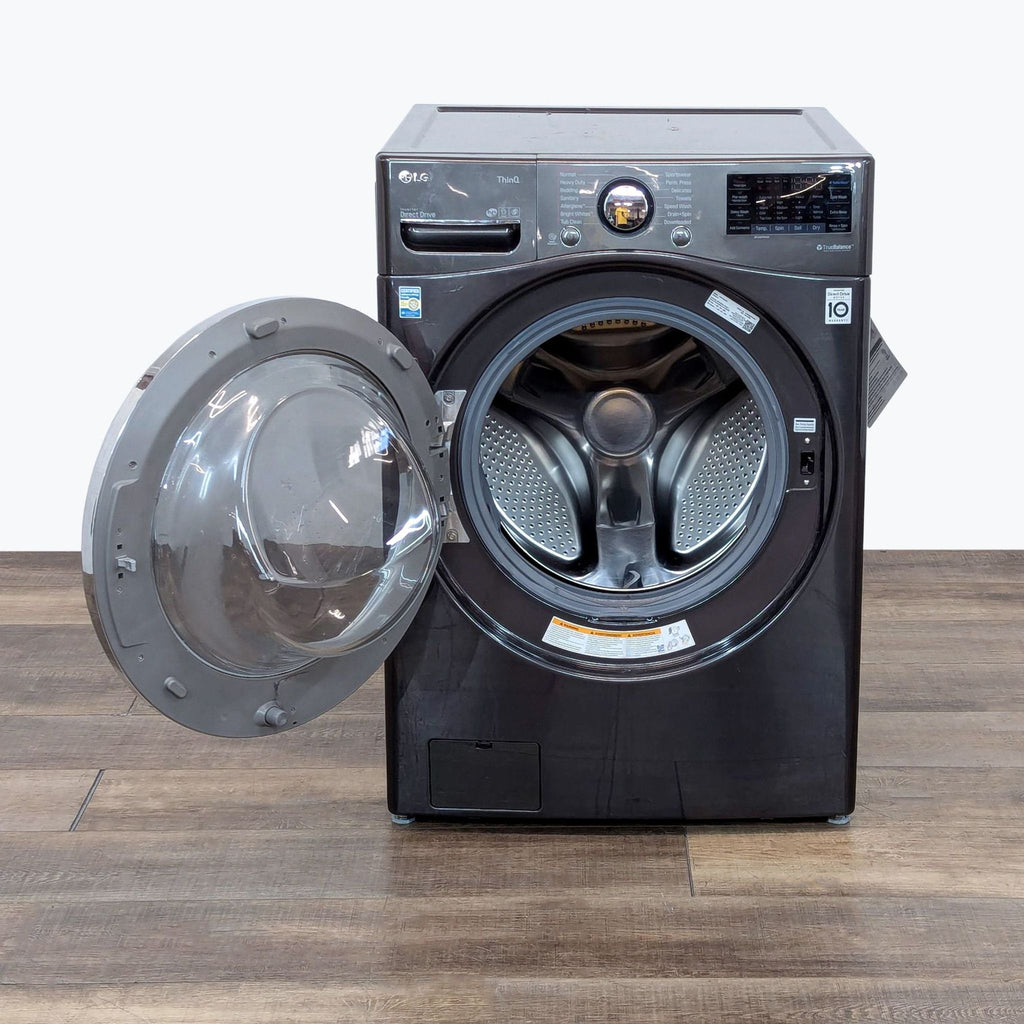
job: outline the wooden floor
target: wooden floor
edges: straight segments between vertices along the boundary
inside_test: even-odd
[[[810,825],[620,829],[391,826],[385,810],[381,685],[373,681],[335,712],[297,731],[262,741],[222,741],[189,732],[154,714],[108,666],[88,622],[73,554],[0,555],[0,1023],[21,1024],[426,1022],[775,1022],[1024,1022],[1024,553],[870,553],[868,555],[858,809],[849,829]]]

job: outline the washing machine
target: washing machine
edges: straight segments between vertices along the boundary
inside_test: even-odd
[[[384,666],[389,810],[400,823],[420,818],[626,821],[843,817],[854,809],[873,162],[864,149],[823,109],[699,110],[554,109],[415,106],[377,158],[379,308],[377,321],[331,301],[273,298],[230,309],[188,331],[140,376],[108,432],[90,485],[83,534],[84,582],[96,629],[114,663],[156,709],[187,727],[223,736],[271,738],[320,716]]]

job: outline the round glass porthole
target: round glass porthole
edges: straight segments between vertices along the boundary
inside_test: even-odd
[[[438,510],[422,471],[403,433],[401,415],[371,377],[343,359],[316,353],[292,353],[267,360],[237,374],[209,398],[177,439],[162,477],[153,519],[153,566],[160,602],[173,629],[192,652],[215,668],[253,678],[291,672],[318,658],[344,654],[376,638],[413,601],[436,556]]]

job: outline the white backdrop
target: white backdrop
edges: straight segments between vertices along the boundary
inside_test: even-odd
[[[827,106],[877,158],[873,316],[911,376],[870,434],[866,537],[867,547],[1024,547],[1024,519],[1011,494],[1021,469],[1021,326],[1019,53],[994,4],[974,3],[955,19],[932,6],[849,2],[842,4],[687,4],[429,3],[194,3],[21,3],[0,24],[0,262],[3,319],[0,420],[5,446],[0,512],[0,549],[76,549],[87,478],[108,421],[148,361],[188,327],[223,307],[264,295],[297,294],[336,299],[375,315],[374,154],[413,102],[644,106]]]

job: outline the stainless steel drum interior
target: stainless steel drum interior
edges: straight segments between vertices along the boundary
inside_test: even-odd
[[[605,319],[581,323],[550,338],[515,365],[502,383],[484,419],[479,445],[479,460],[502,531],[523,555],[555,577],[580,586],[608,591],[657,589],[693,577],[719,560],[743,534],[763,501],[767,438],[762,412],[742,377],[726,358],[682,328],[642,319]]]

